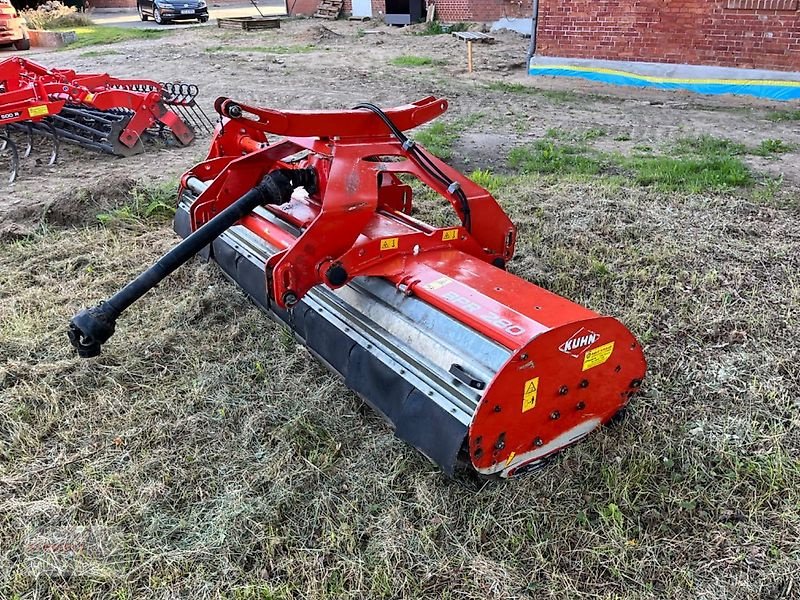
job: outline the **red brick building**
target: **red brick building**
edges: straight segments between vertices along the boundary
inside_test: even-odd
[[[800,71],[800,9],[796,0],[540,0],[537,53],[553,56],[633,61],[643,61]]]
[[[537,33],[537,55],[573,58],[639,61],[800,71],[800,0],[539,0]],[[530,31],[531,0],[435,0],[437,17],[444,22],[467,21],[494,23],[502,19],[516,21],[520,31]],[[385,14],[387,0],[345,0],[344,11],[350,14],[354,3],[370,3],[373,17],[380,18]],[[319,0],[288,0],[291,14],[312,14]]]
[[[436,15],[438,20],[445,22],[494,22],[504,17],[530,19],[531,15],[531,0],[427,0],[436,4]],[[320,0],[288,0],[290,14],[306,15],[313,14]],[[371,5],[373,18],[381,18],[386,12],[386,0],[367,0]],[[353,0],[344,0],[344,11],[349,14],[353,12]]]

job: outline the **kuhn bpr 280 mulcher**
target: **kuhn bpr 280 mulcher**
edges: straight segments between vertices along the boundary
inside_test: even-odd
[[[81,356],[95,356],[114,330],[116,318],[133,302],[197,252],[213,259],[261,308],[293,329],[298,339],[393,425],[396,435],[416,447],[450,474],[460,467],[472,468],[483,475],[509,477],[532,469],[553,453],[576,442],[613,417],[639,388],[646,368],[642,350],[633,335],[617,320],[597,314],[504,271],[516,242],[516,228],[488,192],[408,139],[403,133],[445,112],[447,101],[432,97],[385,112],[368,103],[343,112],[286,112],[257,108],[220,98],[215,107],[222,116],[208,158],[183,176],[174,228],[185,240],[108,301],[73,317],[69,337]],[[412,176],[453,206],[461,224],[436,228],[412,217]],[[286,136],[271,144],[266,134]]]

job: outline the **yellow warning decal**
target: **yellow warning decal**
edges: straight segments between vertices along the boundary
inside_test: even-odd
[[[535,407],[538,392],[539,382],[539,377],[535,377],[525,382],[523,396],[522,412],[525,412]]]
[[[587,370],[605,363],[609,358],[613,352],[614,348],[614,343],[613,341],[588,351],[584,354],[583,371]]]
[[[436,290],[441,288],[453,282],[453,280],[447,276],[443,276],[424,285],[423,288],[429,290]]]
[[[394,238],[385,238],[380,241],[380,251],[387,250],[397,249],[399,244],[398,243],[398,238],[396,237]]]
[[[45,104],[40,106],[32,107],[28,109],[29,115],[30,117],[34,117],[41,116],[49,114],[49,109]]]
[[[450,229],[442,231],[442,241],[450,241],[458,239],[458,231],[457,227],[456,229]]]
[[[85,102],[89,103],[92,102],[95,96],[93,93],[87,93],[87,94],[84,99],[84,103]]]
[[[511,462],[514,458],[516,454],[516,453],[512,451],[507,460],[505,464],[506,469],[510,464]]]

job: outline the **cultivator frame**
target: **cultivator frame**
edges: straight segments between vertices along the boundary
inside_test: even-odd
[[[34,147],[34,134],[48,138],[53,145],[49,165],[57,160],[60,142],[65,141],[96,151],[121,156],[128,156],[142,152],[144,139],[156,138],[186,146],[193,141],[196,129],[211,132],[211,122],[196,102],[197,86],[177,83],[160,83],[144,79],[123,79],[104,74],[82,74],[68,69],[49,69],[30,60],[14,57],[0,62],[0,150],[10,155],[10,182],[15,179],[19,165],[19,158],[28,156]],[[25,150],[21,153],[11,133],[25,135]]]
[[[546,459],[611,419],[640,387],[646,366],[640,344],[618,320],[597,314],[504,271],[514,252],[517,231],[491,194],[407,138],[403,132],[430,121],[447,110],[447,101],[433,97],[386,111],[365,103],[349,111],[280,111],[249,106],[221,97],[214,106],[221,117],[207,159],[183,176],[174,228],[185,240],[108,301],[77,314],[70,323],[70,339],[82,357],[96,356],[113,332],[118,315],[197,252],[215,261],[269,316],[289,326],[304,345],[391,424],[397,436],[416,447],[450,475],[462,466],[492,477],[511,477],[541,466]],[[447,227],[434,227],[412,216],[414,190],[408,178],[415,178],[453,207],[459,222]],[[285,136],[271,144],[267,134]]]

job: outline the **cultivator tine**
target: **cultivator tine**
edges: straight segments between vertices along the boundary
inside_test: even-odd
[[[166,82],[161,84],[164,94],[163,103],[176,111],[182,119],[186,121],[196,129],[201,129],[207,133],[211,133],[213,129],[213,123],[207,115],[196,101],[199,89],[196,85],[180,83]]]
[[[41,134],[44,136],[50,138],[52,146],[51,151],[50,158],[48,162],[48,166],[51,166],[55,164],[59,155],[60,146],[58,133],[53,124],[49,122],[45,124],[46,131]]]
[[[16,180],[19,168],[19,155],[16,145],[10,137],[7,131],[2,131],[0,134],[0,162],[4,163],[8,162],[8,169],[9,175],[7,181],[10,184]]]
[[[21,158],[28,158],[33,150],[33,129],[30,123],[27,123],[24,128],[25,136],[25,151],[22,153]]]

